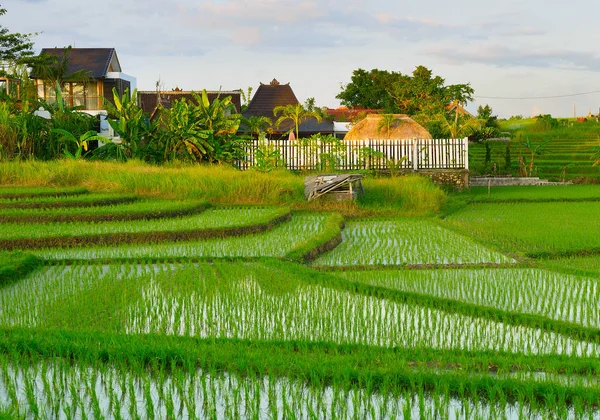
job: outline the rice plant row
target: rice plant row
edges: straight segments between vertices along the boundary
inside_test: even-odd
[[[209,239],[171,243],[127,245],[100,247],[61,249],[57,248],[34,250],[30,251],[41,257],[52,260],[68,260],[79,259],[83,260],[104,259],[149,259],[172,258],[178,259],[186,258],[223,257],[258,257],[263,256],[282,257],[300,245],[310,240],[322,231],[329,216],[312,214],[293,214],[290,221],[279,225],[268,231],[262,233],[240,237],[213,238]]]
[[[466,264],[489,263],[510,263],[515,261],[503,255],[485,248],[465,238],[440,227],[433,223],[426,220],[404,219],[389,219],[387,220],[368,220],[348,222],[343,233],[343,240],[340,246],[316,260],[314,265],[349,266],[422,264]]]
[[[64,188],[38,187],[0,187],[0,199],[5,199],[14,200],[34,198],[45,197],[58,197],[73,196],[87,194],[88,190],[82,187]]]
[[[468,395],[469,390],[465,390],[464,395],[452,395],[442,376],[434,390],[425,393],[418,383],[401,388],[384,384],[375,393],[371,383],[357,385],[341,375],[326,385],[314,377],[312,384],[283,377],[275,377],[258,373],[245,376],[216,370],[188,369],[175,366],[152,372],[145,368],[97,363],[78,365],[62,359],[45,360],[29,362],[0,356],[0,410],[30,418],[158,418],[220,419],[243,418],[270,419],[297,418],[319,418],[342,419],[369,418],[373,419],[396,418],[443,418],[448,419],[493,418],[600,418],[600,411],[577,400],[569,403],[558,395],[549,393],[546,401],[537,402],[526,389],[515,399],[499,390],[491,389],[491,398]]]
[[[74,196],[54,197],[40,197],[16,200],[14,199],[0,199],[0,209],[17,208],[21,209],[36,208],[58,208],[81,207],[89,207],[128,203],[136,201],[138,197],[132,194],[98,193],[91,193]]]
[[[533,328],[509,325],[482,318],[460,315],[434,309],[312,285],[294,273],[279,271],[258,263],[231,264],[216,263],[193,265],[172,264],[168,265],[83,266],[52,267],[37,272],[12,287],[0,289],[0,326],[20,326],[77,330],[100,330],[138,334],[161,334],[213,338],[235,338],[253,340],[291,340],[369,345],[387,347],[480,350],[490,350],[524,354],[564,354],[573,356],[596,357],[600,354],[600,345]]]
[[[208,203],[201,201],[146,200],[140,200],[130,203],[91,207],[76,207],[56,209],[54,208],[0,209],[0,223],[40,223],[82,221],[107,221],[123,219],[144,219],[183,216],[195,212],[197,213],[208,207]]]
[[[35,225],[9,224],[0,224],[0,240],[9,240],[99,235],[114,235],[128,233],[166,232],[248,226],[266,222],[288,211],[287,209],[269,207],[267,208],[246,208],[212,209],[202,213],[183,217],[144,221],[123,221],[90,223],[80,222],[47,224],[42,229]]]
[[[380,271],[352,271],[337,273],[349,281],[417,293],[502,309],[506,311],[539,315],[553,319],[577,324],[587,327],[600,328],[600,280],[593,278],[563,274],[551,271],[536,269],[509,268],[505,269],[410,270]]]

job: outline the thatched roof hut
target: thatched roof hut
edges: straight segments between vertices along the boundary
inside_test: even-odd
[[[423,127],[405,114],[393,114],[394,119],[389,127],[389,132],[387,127],[383,126],[381,122],[384,117],[382,114],[369,114],[367,117],[360,121],[352,127],[350,131],[345,135],[344,140],[384,139],[432,139],[431,134]]]

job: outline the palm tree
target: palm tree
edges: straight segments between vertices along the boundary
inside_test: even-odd
[[[389,137],[392,126],[400,125],[401,120],[393,115],[395,114],[383,114],[377,126],[377,131],[379,135],[384,128],[386,131],[386,136]]]
[[[272,120],[265,116],[252,116],[243,120],[243,124],[245,125],[248,132],[259,137],[261,133],[263,133],[268,127],[272,125]]]
[[[468,137],[481,129],[481,121],[477,119],[464,117],[463,118],[455,117],[450,117],[446,114],[440,114],[437,119],[440,123],[444,131],[449,134],[450,137],[455,139],[458,138]]]
[[[323,120],[320,113],[316,111],[309,111],[301,104],[299,103],[294,105],[291,104],[282,106],[275,107],[273,111],[274,116],[278,117],[274,125],[278,128],[285,120],[291,120],[294,125],[295,134],[297,140],[299,137],[299,125],[305,120],[313,116],[319,123]]]

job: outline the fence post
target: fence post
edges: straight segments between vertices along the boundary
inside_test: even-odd
[[[412,139],[412,152],[413,170],[416,171],[417,171],[419,167],[418,162],[418,154],[417,139]]]
[[[469,168],[469,161],[468,148],[469,146],[468,141],[468,137],[466,137],[462,140],[463,142],[463,153],[464,169],[468,170]]]

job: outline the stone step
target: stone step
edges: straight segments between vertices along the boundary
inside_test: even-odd
[[[541,179],[538,177],[471,177],[469,181],[469,187],[476,187],[489,186],[521,186],[544,185],[555,185],[558,183],[551,182]]]

